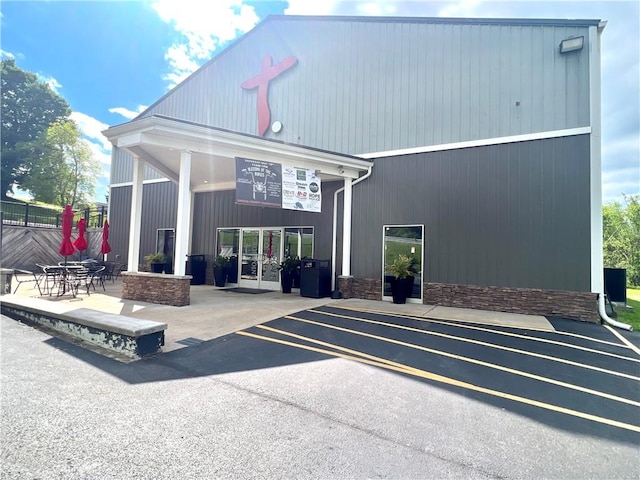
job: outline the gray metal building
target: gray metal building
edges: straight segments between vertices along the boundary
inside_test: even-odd
[[[594,20],[477,19],[271,16],[235,42],[133,120],[104,132],[114,145],[111,172],[110,217],[112,250],[128,260],[129,270],[136,271],[145,254],[169,248],[176,257],[175,272],[183,273],[184,253],[205,255],[209,264],[218,253],[238,255],[237,284],[279,288],[269,266],[287,253],[331,260],[334,280],[345,296],[381,299],[389,296],[385,266],[392,254],[405,251],[417,259],[420,284],[412,296],[415,302],[596,319],[596,295],[603,292],[600,157],[600,37],[605,23]],[[265,164],[298,167],[318,176],[321,187],[320,211],[286,209],[238,201],[237,158],[255,159]],[[243,266],[243,256],[258,267]]]

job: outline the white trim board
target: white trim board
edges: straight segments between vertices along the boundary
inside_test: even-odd
[[[436,145],[416,147],[395,150],[358,154],[356,156],[366,159],[371,159],[394,156],[433,152],[485,146],[555,138],[570,136],[589,134],[591,133],[591,126],[568,129],[542,132],[536,133],[484,139]]]

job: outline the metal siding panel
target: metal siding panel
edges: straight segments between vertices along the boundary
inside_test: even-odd
[[[417,155],[377,159],[372,176],[354,188],[354,232],[353,275],[379,279],[381,272],[382,225],[387,224],[425,224],[425,278],[432,282],[590,291],[589,150],[589,135]]]
[[[584,126],[589,124],[588,49],[562,56],[558,53],[559,41],[573,35],[587,35],[587,27],[558,27],[550,26],[405,23],[400,22],[305,19],[298,21],[271,21],[263,24],[198,71],[145,114],[156,113],[252,134],[257,133],[256,92],[242,90],[240,83],[258,73],[263,56],[269,52],[276,62],[288,55],[298,56],[299,64],[270,85],[270,103],[273,119],[281,120],[285,128],[276,136],[269,132],[267,136],[293,143],[348,153],[379,151]]]

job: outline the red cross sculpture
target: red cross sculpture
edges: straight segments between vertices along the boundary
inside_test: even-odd
[[[258,89],[257,103],[258,123],[258,129],[260,136],[264,136],[269,127],[271,118],[270,109],[268,101],[268,93],[270,81],[277,77],[288,69],[297,64],[297,58],[293,56],[289,56],[274,65],[272,63],[272,56],[267,54],[263,59],[260,72],[259,74],[243,82],[240,86],[244,89]]]

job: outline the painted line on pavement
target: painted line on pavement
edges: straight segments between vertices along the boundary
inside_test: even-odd
[[[312,310],[308,310],[321,314],[340,318],[389,327],[397,329],[410,331],[426,335],[435,336],[478,345],[533,357],[565,364],[633,380],[640,381],[640,377],[625,373],[607,369],[566,359],[515,348],[468,338],[439,332],[435,332],[391,323],[336,314],[328,312],[323,312]]]
[[[427,323],[435,323],[491,333],[506,336],[528,340],[542,343],[546,343],[584,351],[612,357],[633,362],[640,363],[640,359],[633,358],[604,351],[558,341],[507,332],[467,325],[461,325],[457,323],[438,320],[427,319],[420,317],[409,317],[393,314],[381,313],[387,315],[415,320]],[[310,309],[307,311],[322,314],[360,321],[371,321],[356,317],[352,317],[314,309]],[[630,348],[626,345],[614,344],[618,347],[623,348]],[[385,324],[389,326],[395,325],[384,322],[378,322],[381,324]],[[377,313],[371,311],[361,310],[370,313]],[[436,333],[434,332],[425,332],[428,333]]]
[[[315,325],[369,338],[384,342],[402,346],[453,359],[473,364],[546,383],[604,398],[638,407],[640,407],[640,402],[611,394],[576,385],[535,374],[465,356],[426,347],[381,336],[349,329],[311,320],[302,319],[291,316],[285,316],[284,318]],[[319,342],[314,339],[295,334],[262,325],[258,325],[257,327],[285,335],[291,336],[303,340],[316,343]],[[323,342],[325,347],[329,345],[333,348],[344,348],[334,344],[328,344]]]
[[[457,321],[451,320],[446,320],[425,316],[413,315],[389,312],[381,310],[377,310],[354,307],[327,305],[331,308],[348,310],[376,314],[387,315],[400,318],[415,320],[427,321],[431,323],[436,323],[456,326],[461,328],[482,329],[482,328],[459,324],[468,320],[461,320]],[[542,329],[533,327],[523,327],[511,325],[499,325],[506,328],[514,328],[524,330],[546,333],[568,336],[617,347],[628,348],[627,344],[621,344],[617,342],[605,340],[589,336],[555,330]],[[508,332],[495,331],[487,328],[486,331],[498,333],[510,333]],[[480,324],[482,322],[469,322]],[[532,337],[524,337],[530,339]]]
[[[603,325],[609,330],[626,345],[631,349],[637,354],[640,356],[640,349],[633,344],[618,332],[614,329],[608,325]]]
[[[382,361],[376,361],[332,351],[251,333],[239,330],[236,334],[261,340],[316,352],[330,356],[337,357],[400,372],[433,381],[462,388],[513,401],[572,416],[615,427],[640,433],[640,427],[622,422],[554,405],[483,387],[408,366],[393,365]]]

